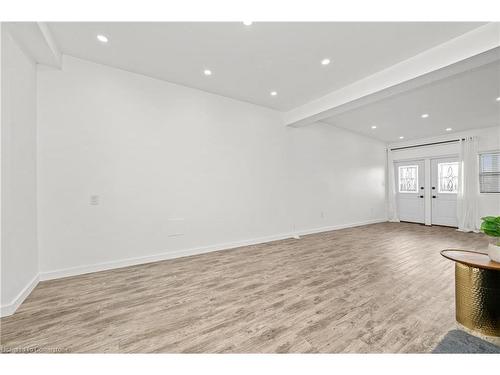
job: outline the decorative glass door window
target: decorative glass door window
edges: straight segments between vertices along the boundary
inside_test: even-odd
[[[451,162],[447,163],[438,163],[438,193],[451,193],[456,194],[458,186],[458,162]]]
[[[408,166],[400,166],[398,175],[399,185],[399,193],[416,193],[418,184],[418,165],[410,165]]]

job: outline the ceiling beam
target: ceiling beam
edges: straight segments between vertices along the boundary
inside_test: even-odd
[[[58,68],[61,68],[62,62],[62,55],[46,23],[42,22],[8,22],[6,25],[10,34],[20,46],[25,53],[27,54],[37,63],[43,64]]]
[[[392,66],[317,99],[284,113],[284,121],[287,126],[304,126],[338,114],[433,82],[495,61],[500,60],[500,23],[489,23]]]
[[[37,22],[38,27],[44,38],[45,43],[50,50],[51,51],[52,59],[55,65],[60,68],[62,64],[62,55],[49,28],[45,22]]]

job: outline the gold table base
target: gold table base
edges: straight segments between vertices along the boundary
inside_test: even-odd
[[[472,267],[461,263],[455,262],[455,269],[456,320],[462,325],[471,330],[489,336],[500,337],[500,272],[492,270]]]

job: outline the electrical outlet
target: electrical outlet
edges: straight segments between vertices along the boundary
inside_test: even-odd
[[[91,195],[90,198],[90,205],[99,205],[99,195]]]

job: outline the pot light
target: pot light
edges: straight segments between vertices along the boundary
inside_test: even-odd
[[[272,96],[276,96],[277,94],[277,92],[275,91],[271,91],[270,94]]]
[[[326,65],[330,64],[330,59],[326,58],[322,60],[321,63],[322,65]]]
[[[425,113],[421,115],[421,118],[428,118],[429,116],[429,114]]]
[[[500,97],[497,97],[496,100],[498,102],[500,102]]]
[[[243,24],[246,26],[250,26],[254,23],[251,21],[243,21]]]
[[[378,127],[374,125],[370,127],[372,128],[370,129],[375,129]]]
[[[204,73],[204,75],[208,76],[212,75],[212,71],[208,69],[205,69],[203,73]]]
[[[399,139],[404,139],[404,136],[399,136]]]
[[[452,131],[452,129],[453,128],[449,127],[444,130],[448,131]]]
[[[97,38],[100,42],[104,43],[107,43],[108,42],[108,38],[104,35],[100,34],[98,36],[97,34]]]

